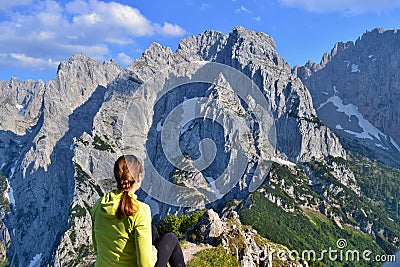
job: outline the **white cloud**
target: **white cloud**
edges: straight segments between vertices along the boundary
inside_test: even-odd
[[[71,51],[70,55],[73,53],[80,52],[93,57],[96,59],[100,60],[104,60],[105,59],[105,55],[108,55],[110,51],[109,52],[108,46],[107,46],[103,44],[88,45],[70,44],[62,44],[58,47],[62,50],[67,51]]]
[[[236,9],[235,12],[236,13],[247,13],[251,14],[253,12],[242,5],[241,7]]]
[[[148,19],[136,8],[116,2],[107,2],[96,0],[72,0],[64,4],[60,1],[46,0],[10,0],[8,5],[4,0],[0,4],[0,9],[12,6],[17,8],[4,12],[0,24],[0,45],[1,57],[0,66],[33,66],[54,67],[60,60],[65,60],[75,53],[82,52],[98,60],[103,60],[118,57],[121,62],[128,62],[128,55],[114,54],[110,47],[118,44],[120,51],[125,46],[135,44],[135,39],[144,36],[158,35],[175,37],[184,35],[185,31],[179,25],[167,22],[159,23],[153,22]],[[23,7],[29,4],[29,8]]]
[[[114,2],[107,3],[93,0],[95,1],[91,1],[92,7],[98,14],[102,21],[101,25],[108,29],[113,30],[120,29],[120,31],[125,31],[125,35],[127,33],[134,36],[139,36],[150,35],[154,33],[152,27],[151,22],[142,15],[139,10],[130,6]]]
[[[55,38],[56,34],[53,32],[47,31],[43,31],[38,34],[37,38],[41,40],[50,40],[54,38]]]
[[[65,6],[66,10],[71,13],[76,14],[81,14],[90,13],[91,10],[88,2],[84,0],[76,0],[74,1],[68,2]]]
[[[183,29],[179,26],[178,25],[165,22],[164,22],[163,26],[155,25],[155,27],[156,31],[163,35],[168,36],[182,36],[184,33],[185,35],[185,30]]]
[[[23,54],[21,54],[11,53],[10,56],[11,59],[17,61],[18,65],[21,65],[25,67],[55,67],[60,63],[58,62],[53,62],[53,60],[51,59],[36,58],[27,56]]]
[[[0,10],[2,11],[6,11],[16,7],[23,6],[28,6],[34,1],[32,0],[1,0],[0,3]]]
[[[123,65],[129,65],[133,63],[134,59],[133,59],[129,56],[124,53],[119,53],[117,57],[117,61]]]
[[[312,12],[320,13],[327,12],[344,12],[348,14],[355,14],[367,12],[378,12],[387,9],[397,8],[400,7],[400,0],[278,0],[281,5],[290,7],[303,9]]]
[[[72,23],[68,26],[76,32],[82,32],[81,38],[87,37],[89,38],[98,37],[95,39],[103,38],[106,40],[116,40],[120,38],[124,39],[124,40],[140,36],[152,35],[155,33],[153,24],[146,18],[142,15],[138,9],[129,6],[114,2],[107,3],[102,1],[92,0],[88,2],[81,1],[77,0],[66,6],[67,10],[72,13]],[[84,12],[79,11],[80,6],[86,11]],[[94,34],[88,34],[89,32]],[[125,40],[124,43],[128,43]]]
[[[84,14],[77,16],[76,15],[73,19],[73,23],[77,25],[80,25],[84,27],[91,27],[91,26],[102,22],[102,17],[94,12],[93,12],[89,14]]]
[[[205,11],[210,8],[210,5],[206,3],[202,3],[200,6],[200,11]]]

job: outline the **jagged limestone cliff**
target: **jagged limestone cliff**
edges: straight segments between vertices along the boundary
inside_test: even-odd
[[[366,32],[354,42],[340,42],[335,45],[330,54],[325,54],[320,64],[309,62],[304,66],[294,68],[294,72],[296,72],[310,91],[319,118],[341,136],[347,139],[345,145],[393,166],[400,167],[400,135],[399,131],[400,121],[400,110],[397,104],[400,97],[399,93],[400,79],[398,71],[400,63],[398,45],[400,35],[397,30],[374,29]]]
[[[14,200],[11,206],[12,212],[7,214],[3,220],[7,226],[11,239],[10,253],[8,258],[12,266],[27,266],[34,258],[39,262],[51,262],[55,248],[59,245],[61,236],[71,225],[70,218],[74,192],[74,167],[72,159],[74,155],[72,148],[74,137],[81,136],[83,132],[91,130],[91,121],[96,113],[96,109],[102,104],[107,84],[117,76],[122,69],[111,61],[101,64],[88,57],[79,54],[74,56],[67,62],[61,63],[55,79],[45,83],[20,83],[12,81],[9,88],[2,88],[3,91],[13,91],[15,98],[11,102],[15,101],[16,105],[23,105],[19,112],[27,123],[22,130],[19,124],[8,126],[1,131],[4,153],[9,160],[4,162],[1,171],[7,175]],[[26,95],[22,94],[18,91],[24,91]],[[32,84],[33,88],[25,87]]]

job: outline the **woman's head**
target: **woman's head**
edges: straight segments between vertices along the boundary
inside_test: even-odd
[[[117,159],[114,165],[114,176],[116,180],[117,184],[117,189],[123,193],[116,214],[117,218],[120,219],[124,216],[131,216],[138,210],[138,206],[134,204],[132,199],[128,192],[133,189],[135,184],[137,184],[137,188],[139,188],[141,182],[143,170],[143,165],[137,157],[133,155],[123,155]]]
[[[131,190],[135,183],[140,183],[141,181],[143,170],[143,165],[137,157],[133,155],[123,155],[118,158],[114,165],[114,176],[116,180],[117,184],[117,189],[122,192]]]

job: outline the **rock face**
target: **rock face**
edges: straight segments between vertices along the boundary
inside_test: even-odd
[[[311,97],[308,91],[297,77],[291,73],[290,66],[276,53],[274,41],[268,35],[249,31],[241,27],[235,27],[228,36],[213,32],[207,31],[197,36],[183,39],[179,45],[178,50],[174,53],[168,48],[164,48],[157,44],[153,44],[144,53],[129,69],[137,73],[141,80],[145,80],[152,76],[156,68],[160,69],[168,67],[173,67],[184,62],[196,60],[202,61],[210,60],[236,68],[253,80],[257,86],[261,89],[271,105],[271,109],[276,120],[276,125],[279,151],[285,153],[290,161],[307,160],[313,157],[319,158],[327,155],[346,156],[338,140],[327,127],[323,126],[316,119],[316,113],[313,107]]]
[[[10,131],[16,134],[21,135],[25,134],[27,129],[28,129],[37,123],[41,111],[45,84],[41,81],[35,82],[31,80],[24,82],[20,82],[14,77],[9,82],[1,81],[0,84],[1,96],[2,94],[0,109],[1,110],[0,125],[1,129],[5,131]]]
[[[183,39],[175,52],[154,42],[133,65],[124,70],[112,61],[101,64],[81,54],[75,55],[67,62],[61,63],[55,79],[46,83],[29,81],[24,83],[13,79],[9,82],[0,82],[2,97],[0,128],[0,171],[7,177],[10,188],[7,193],[11,203],[11,212],[4,213],[2,233],[11,240],[7,255],[12,266],[46,265],[61,266],[86,266],[93,262],[90,232],[91,224],[88,212],[94,201],[106,191],[114,188],[112,169],[115,159],[123,152],[132,152],[156,166],[156,170],[164,179],[188,189],[203,186],[203,190],[216,210],[221,210],[227,202],[233,199],[245,199],[252,190],[252,183],[256,178],[255,171],[264,158],[272,161],[276,157],[298,163],[319,159],[323,160],[330,156],[345,158],[346,153],[335,134],[318,119],[310,93],[307,88],[276,51],[273,39],[264,33],[250,31],[238,26],[227,35],[211,31]],[[267,102],[271,114],[257,112],[255,98],[250,94],[239,97],[229,85],[229,75],[217,73],[213,85],[198,83],[187,86],[185,82],[207,73],[207,68],[197,67],[210,61],[232,67],[254,83]],[[181,171],[167,159],[164,149],[161,139],[168,115],[175,110],[184,118],[185,107],[175,108],[193,98],[201,99],[194,105],[201,116],[181,126],[180,131],[168,135],[171,139],[178,135],[179,146],[174,150],[182,152],[182,161],[191,165]],[[139,193],[140,198],[150,204],[153,214],[162,218],[170,213],[182,211],[182,207],[163,202],[160,198],[171,197],[170,201],[184,198],[184,194],[176,195],[162,187],[162,181],[155,181],[145,191]],[[237,181],[227,181],[233,185],[228,192],[215,190],[221,186],[211,174],[233,173],[229,163],[232,159],[244,166],[244,171]],[[205,163],[197,160],[210,154],[203,139],[214,140],[216,159],[206,168],[196,171],[194,167]],[[351,173],[345,173],[338,168],[334,177],[340,182],[346,183],[352,179]],[[250,250],[238,251],[241,260],[250,266],[254,259]],[[215,126],[215,120],[226,126],[229,116],[241,127],[227,127],[230,131],[226,133],[222,126]],[[261,123],[265,119],[274,121],[276,135]],[[244,157],[239,159],[232,148],[232,140],[239,140],[237,144]],[[182,82],[164,95],[162,90],[171,86],[172,82]],[[194,209],[206,204],[203,199],[198,206],[188,207]],[[150,82],[157,86],[145,87]],[[127,111],[135,116],[126,117]],[[199,61],[199,65],[187,63]],[[154,177],[148,173],[146,177]]]
[[[400,76],[398,71],[400,64],[400,54],[398,47],[400,36],[397,30],[386,31],[382,29],[376,29],[362,35],[356,42],[337,43],[330,54],[325,54],[320,64],[309,62],[303,67],[297,67],[293,69],[299,76],[310,91],[319,118],[338,134],[349,139],[347,146],[353,147],[363,146],[369,150],[369,154],[378,159],[389,164],[399,167],[400,139],[400,108],[397,103],[400,99]]]
[[[1,171],[7,175],[14,200],[11,204],[12,212],[7,214],[4,220],[11,237],[11,245],[8,256],[11,266],[28,266],[30,262],[51,263],[55,249],[60,243],[61,236],[71,225],[71,206],[74,195],[74,168],[73,161],[74,153],[71,147],[74,143],[73,138],[81,136],[85,131],[90,132],[93,117],[102,103],[107,83],[116,78],[121,68],[111,62],[101,64],[83,55],[74,55],[68,62],[60,64],[56,78],[44,84],[40,82],[36,83],[29,82],[21,83],[12,80],[9,87],[1,90],[15,96],[9,98],[10,106],[15,109],[10,111],[10,116],[23,116],[26,125],[6,124],[1,131],[1,139],[3,143],[4,154],[8,161],[3,161]],[[18,106],[19,114],[15,114]],[[25,95],[19,92],[24,91]]]
[[[240,221],[238,214],[234,211],[226,212],[222,218],[212,209],[206,211],[204,215],[200,218],[198,223],[193,225],[187,232],[188,240],[201,244],[208,244],[216,246],[221,245],[225,249],[228,254],[235,256],[241,267],[273,267],[273,258],[278,256],[273,254],[278,251],[287,253],[289,256],[289,249],[272,243],[258,235],[257,231],[249,227],[243,226]],[[305,266],[309,265],[296,259],[286,257],[285,261],[288,266],[298,267]]]

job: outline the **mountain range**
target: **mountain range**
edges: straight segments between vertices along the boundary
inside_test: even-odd
[[[121,153],[133,152],[146,161],[148,182],[139,194],[139,198],[151,205],[154,222],[159,222],[170,214],[183,214],[206,208],[215,210],[222,216],[227,209],[236,211],[242,223],[252,226],[263,237],[292,249],[323,249],[336,244],[337,239],[346,238],[351,249],[373,249],[378,253],[393,254],[400,246],[400,160],[399,91],[399,33],[395,30],[376,29],[366,32],[355,42],[337,43],[329,54],[325,54],[319,64],[310,61],[304,66],[291,66],[278,54],[273,37],[237,26],[228,35],[208,30],[198,35],[182,39],[176,51],[154,42],[130,67],[123,68],[112,60],[101,63],[83,54],[77,54],[59,65],[55,78],[49,81],[0,81],[1,99],[0,127],[1,217],[1,252],[3,261],[13,266],[92,266],[94,254],[91,245],[90,207],[105,192],[114,188],[113,163]],[[184,121],[171,130],[171,115],[174,111]],[[243,91],[242,86],[249,85],[256,91]],[[377,263],[364,263],[356,266],[369,266]],[[175,186],[168,190],[165,181]],[[163,179],[149,180],[160,175]],[[235,77],[241,77],[235,85]]]

